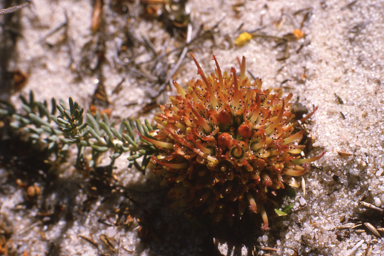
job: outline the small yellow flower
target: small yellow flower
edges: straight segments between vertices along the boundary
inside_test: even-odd
[[[244,44],[252,39],[252,35],[246,32],[241,33],[237,38],[236,37],[235,43],[237,46],[241,46],[244,45]]]
[[[304,38],[304,34],[305,35],[303,31],[299,29],[295,29],[294,28],[293,33],[297,40],[302,38],[303,36]]]

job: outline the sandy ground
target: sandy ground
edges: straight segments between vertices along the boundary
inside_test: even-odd
[[[282,87],[285,93],[291,93],[310,110],[317,106],[318,110],[308,126],[314,139],[313,155],[325,150],[327,154],[314,164],[305,176],[306,195],[298,188],[292,215],[271,222],[271,229],[257,239],[258,255],[384,255],[384,240],[374,235],[366,226],[367,221],[377,228],[384,228],[383,215],[361,206],[360,200],[384,208],[384,165],[383,158],[384,136],[384,32],[384,0],[352,1],[303,1],[188,1],[184,11],[190,14],[192,31],[182,31],[193,38],[201,36],[188,46],[207,72],[213,71],[212,53],[216,55],[223,69],[228,70],[232,66],[237,66],[237,57],[246,56],[249,70],[254,76],[262,78],[264,87]],[[167,19],[142,19],[143,7],[139,2],[104,1],[101,29],[93,34],[90,28],[94,1],[57,1],[33,0],[31,6],[19,11],[12,21],[19,36],[14,47],[7,54],[7,63],[4,63],[6,53],[2,52],[3,66],[8,71],[21,71],[29,75],[28,82],[21,92],[25,96],[32,89],[37,99],[44,100],[53,97],[65,99],[71,96],[86,107],[90,107],[96,86],[103,83],[116,121],[126,117],[150,117],[156,110],[138,116],[138,112],[151,103],[150,96],[156,95],[168,74],[179,60],[183,43],[178,30],[175,37],[165,31]],[[63,180],[51,194],[51,200],[57,202],[61,194],[76,213],[69,224],[64,217],[49,226],[35,218],[39,210],[36,206],[23,210],[14,209],[25,201],[22,188],[14,187],[8,192],[0,192],[0,211],[2,218],[6,218],[13,230],[12,240],[18,255],[25,251],[30,255],[94,255],[106,253],[113,255],[201,255],[201,237],[187,226],[173,227],[159,240],[145,244],[138,234],[139,224],[135,218],[131,226],[120,227],[110,226],[97,221],[114,215],[111,205],[128,201],[116,196],[108,206],[100,196],[87,212],[80,212],[80,207],[86,196],[81,189],[72,189],[82,183],[76,181],[77,176],[69,169],[62,174]],[[150,173],[145,176],[133,169],[129,169],[123,156],[114,172],[121,186],[132,186],[142,194],[144,184],[153,179]],[[174,77],[182,85],[197,74],[192,60],[187,55]],[[176,214],[163,208],[158,215],[176,225],[186,220]],[[242,46],[235,45],[235,39],[245,30],[254,36]],[[178,48],[152,68],[154,57],[151,48],[158,54]],[[162,104],[173,91],[167,90],[153,102]],[[101,43],[105,58],[98,67],[97,50]],[[112,9],[120,2],[124,4],[126,11],[117,12]],[[169,17],[175,19],[181,13],[170,8]],[[4,89],[7,85],[5,71],[0,73]],[[105,244],[105,235],[111,240],[115,251]],[[67,20],[67,24],[53,34],[48,34]],[[297,28],[304,36],[298,39],[293,33]],[[0,170],[0,178],[4,181],[8,171]],[[10,98],[15,104],[19,93],[13,93]],[[228,251],[224,243],[220,248],[224,255]],[[1,32],[6,35],[8,27],[2,25]],[[120,92],[113,90],[123,80]],[[96,245],[78,236],[92,238]],[[157,9],[146,9],[165,13],[161,6]],[[354,227],[360,219],[363,225]],[[3,25],[6,21],[5,16],[1,16]],[[9,44],[4,36],[3,45]],[[10,96],[4,91],[3,98]],[[129,38],[134,38],[130,45]]]

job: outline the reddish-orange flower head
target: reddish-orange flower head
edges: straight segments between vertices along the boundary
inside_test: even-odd
[[[293,94],[283,97],[281,89],[274,93],[272,89],[262,90],[260,78],[252,82],[245,75],[245,57],[240,64],[240,76],[237,75],[235,68],[231,68],[231,72],[222,73],[215,56],[213,56],[216,66],[215,73],[205,74],[192,53],[191,55],[195,62],[201,79],[191,80],[188,85],[188,89],[184,90],[178,83],[174,82],[178,94],[170,98],[171,103],[161,107],[161,113],[156,117],[157,129],[151,138],[142,137],[159,148],[159,154],[153,157],[154,164],[153,171],[163,177],[163,183],[170,187],[169,196],[175,200],[174,206],[209,214],[216,223],[226,218],[229,222],[234,218],[240,218],[246,210],[256,213],[261,213],[264,222],[263,229],[269,228],[264,205],[269,199],[266,193],[285,187],[292,176],[302,175],[306,170],[302,165],[319,159],[322,155],[309,159],[302,159],[300,154],[303,147],[297,143],[302,139],[302,132],[294,133],[293,116],[289,101]]]

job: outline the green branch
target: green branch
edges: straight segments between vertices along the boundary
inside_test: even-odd
[[[29,138],[32,143],[43,143],[48,151],[49,155],[54,155],[56,159],[62,162],[66,161],[70,145],[75,144],[77,148],[77,154],[76,167],[79,167],[80,163],[84,161],[84,151],[89,147],[92,152],[92,158],[89,162],[89,167],[96,167],[99,158],[104,154],[109,154],[110,160],[109,168],[113,168],[115,160],[125,152],[129,152],[129,167],[134,165],[140,172],[144,173],[150,158],[157,150],[152,144],[141,140],[136,131],[144,136],[148,136],[148,132],[153,130],[147,119],[143,125],[138,119],[136,121],[124,119],[120,125],[119,129],[114,128],[115,123],[110,121],[106,114],[101,115],[97,112],[94,116],[89,112],[86,114],[87,120],[85,121],[83,116],[84,110],[78,103],[69,98],[67,107],[63,101],[58,106],[53,98],[51,102],[51,111],[48,110],[48,105],[46,101],[42,103],[34,100],[33,92],[30,92],[28,101],[25,97],[20,96],[23,110],[22,113],[17,113],[14,106],[8,102],[4,101],[0,101],[0,116],[7,116],[13,119],[11,127],[16,130],[22,130],[28,134]],[[139,164],[139,158],[141,158],[141,164]],[[57,110],[59,112],[56,118]]]

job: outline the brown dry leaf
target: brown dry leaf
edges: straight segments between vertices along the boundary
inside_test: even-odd
[[[337,152],[339,155],[340,156],[343,158],[346,158],[353,155],[353,153],[345,152],[341,151],[337,151]]]

